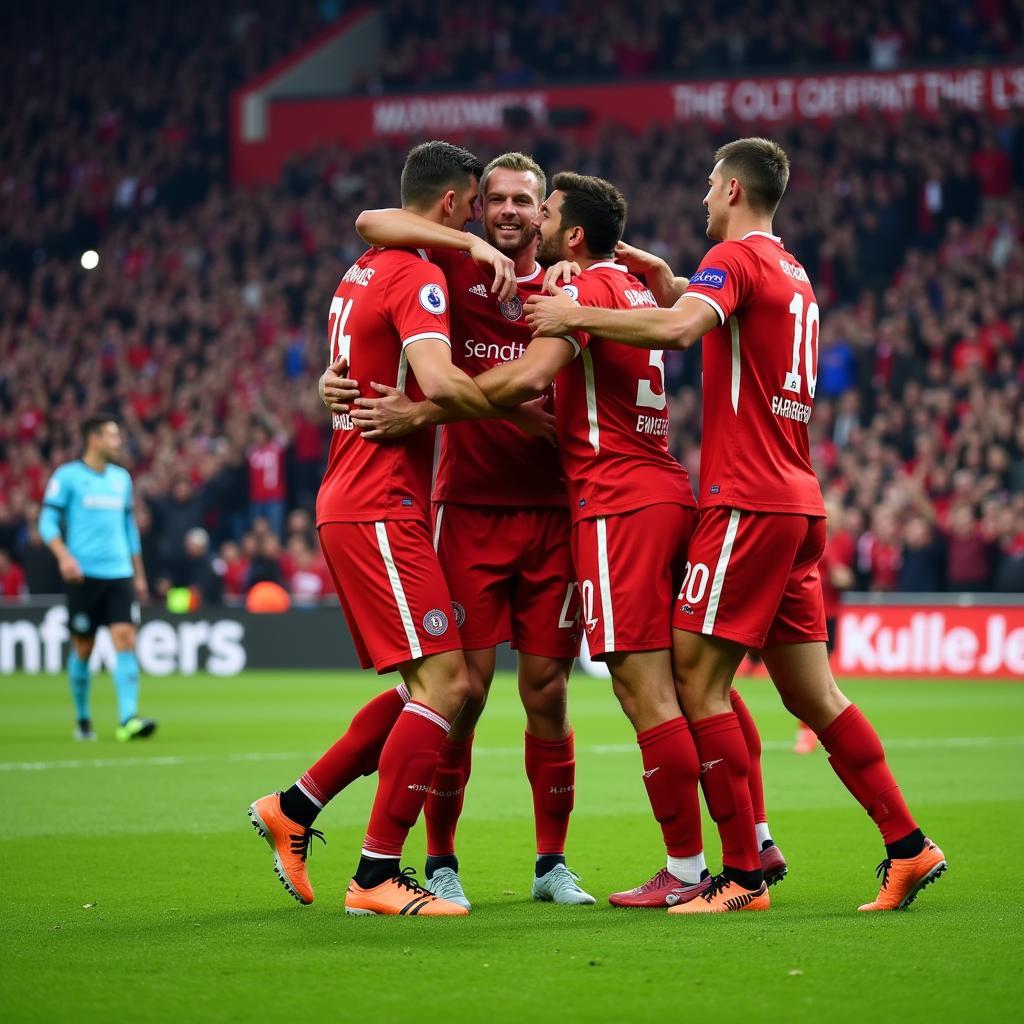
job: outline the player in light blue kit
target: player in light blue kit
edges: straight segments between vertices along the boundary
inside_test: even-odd
[[[146,599],[148,592],[138,532],[134,516],[132,479],[127,470],[116,464],[123,445],[119,424],[110,416],[94,416],[82,423],[83,458],[57,467],[47,486],[39,522],[39,534],[55,555],[67,589],[71,649],[67,668],[76,710],[75,739],[94,740],[89,701],[91,680],[89,663],[98,627],[108,625],[116,652],[114,679],[117,697],[119,725],[116,738],[123,741],[148,737],[156,730],[156,721],[138,717],[138,664],[135,653],[136,627],[139,617],[138,602]]]

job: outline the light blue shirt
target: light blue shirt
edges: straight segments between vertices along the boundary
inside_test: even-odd
[[[79,459],[59,466],[54,472],[46,489],[39,521],[39,533],[46,544],[60,533],[68,549],[78,562],[84,576],[101,579],[129,578],[135,575],[131,557],[140,553],[141,545],[133,510],[133,488],[130,474],[122,467],[109,463],[101,473],[93,469]]]

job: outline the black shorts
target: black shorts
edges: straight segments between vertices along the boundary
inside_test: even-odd
[[[139,624],[139,608],[135,598],[133,578],[103,579],[86,577],[81,583],[67,584],[69,629],[73,636],[93,636],[99,627],[122,623]]]

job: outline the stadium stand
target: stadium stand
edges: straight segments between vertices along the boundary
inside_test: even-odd
[[[6,95],[22,97],[0,130],[0,552],[2,592],[53,592],[54,572],[32,526],[50,468],[76,455],[78,421],[97,408],[118,412],[127,428],[147,568],[163,589],[207,579],[211,559],[229,597],[243,595],[256,581],[280,582],[306,601],[328,592],[309,516],[329,438],[313,385],[322,367],[324,303],[362,246],[351,225],[360,209],[394,203],[402,152],[378,143],[358,152],[328,149],[294,159],[276,187],[234,191],[227,186],[224,123],[227,92],[340,14],[338,6],[238,4],[209,19],[203,5],[185,0],[141,8],[124,3],[116,34],[91,3],[75,6],[64,21],[50,17],[60,5],[45,2],[19,11],[0,49]],[[840,540],[863,588],[882,590],[1024,590],[1024,121],[1019,114],[995,126],[985,117],[950,111],[935,120],[857,120],[779,130],[796,170],[776,228],[806,265],[824,310],[816,411],[810,427],[825,494],[841,514]],[[403,40],[407,25],[437,41],[446,32],[430,83],[450,85],[449,72],[493,85],[492,66],[519,65],[508,84],[562,73],[549,53],[564,46],[593,76],[694,73],[717,44],[711,18],[686,22],[687,47],[635,56],[667,27],[645,9],[631,9],[639,25],[610,25],[606,9],[567,0],[538,5],[538,25],[509,27],[497,5],[471,16],[454,4],[397,1],[384,5],[393,40],[376,89],[411,85]],[[603,130],[586,150],[548,130],[515,136],[551,170],[572,167],[616,180],[630,200],[628,240],[665,256],[682,274],[695,267],[706,247],[700,198],[717,133],[690,125],[626,140],[619,129]],[[1013,56],[1020,39],[1021,3],[911,5],[893,28],[882,4],[849,4],[850,19],[809,20],[785,61],[844,63]],[[699,363],[692,355],[668,360],[675,452],[699,473]],[[745,44],[717,67],[765,67],[786,8],[751,3],[735,14]],[[205,528],[213,551],[186,553],[186,535]],[[861,50],[844,43],[845,23],[875,43]],[[122,95],[102,86],[120,73],[139,85]],[[78,261],[86,248],[100,252],[99,266],[88,272]],[[682,7],[667,3],[658,17],[682,19]],[[187,45],[188,62],[166,56]],[[605,54],[599,38],[621,41]],[[475,140],[483,157],[496,146]]]

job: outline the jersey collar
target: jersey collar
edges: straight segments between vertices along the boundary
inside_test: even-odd
[[[624,266],[613,261],[602,261],[592,264],[588,269],[607,268],[616,270],[622,272],[628,272],[627,267]]]
[[[776,236],[768,232],[755,230],[749,232],[742,236],[740,240],[745,240],[754,236],[762,236],[767,238],[781,246],[782,244],[782,240],[780,236]]]
[[[530,273],[524,276],[517,276],[516,281],[520,283],[531,281],[537,277],[542,271],[540,264],[535,261],[534,266]]]

